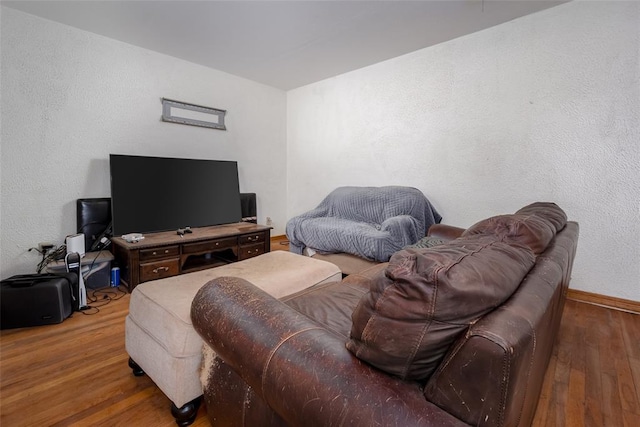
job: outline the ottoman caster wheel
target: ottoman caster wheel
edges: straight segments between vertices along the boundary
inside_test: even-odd
[[[139,365],[131,358],[129,358],[128,362],[128,366],[132,369],[134,376],[143,376],[145,373]]]
[[[200,403],[202,398],[199,397],[178,408],[172,402],[171,408],[171,412],[175,419],[177,425],[181,427],[185,427],[191,425],[195,420]]]

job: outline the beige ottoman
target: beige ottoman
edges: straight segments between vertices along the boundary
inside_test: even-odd
[[[285,296],[318,284],[341,280],[341,271],[333,264],[284,251],[272,251],[254,258],[219,267],[144,283],[137,286],[131,294],[129,312],[125,323],[126,349],[130,357],[130,365],[136,375],[147,374],[173,403],[172,410],[178,425],[189,425],[195,417],[202,389],[199,377],[202,358],[203,342],[193,328],[190,317],[191,302],[199,289],[215,277],[230,276],[244,278],[277,298]]]

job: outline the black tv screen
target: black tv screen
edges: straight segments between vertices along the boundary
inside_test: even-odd
[[[137,156],[110,154],[110,162],[113,234],[117,236],[134,232],[141,233],[174,230],[186,227],[196,227],[241,222],[241,210],[237,162],[231,161],[204,160]]]

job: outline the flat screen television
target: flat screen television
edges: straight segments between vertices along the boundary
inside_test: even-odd
[[[241,221],[241,209],[237,161],[204,160],[139,156],[110,154],[110,162],[113,235],[117,236],[129,233],[143,233],[174,230],[187,227],[196,227],[227,224]]]

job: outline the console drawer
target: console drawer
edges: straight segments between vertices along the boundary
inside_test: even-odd
[[[140,282],[142,282],[178,275],[179,273],[179,258],[175,258],[173,259],[169,259],[145,263],[140,263]]]
[[[177,257],[179,254],[179,246],[167,246],[165,247],[160,247],[152,249],[144,249],[139,251],[139,257],[140,261],[145,261],[150,260]]]
[[[264,242],[266,234],[264,233],[256,233],[254,234],[250,234],[239,236],[239,244],[242,245],[256,243],[260,242]]]
[[[238,260],[242,260],[254,257],[265,253],[265,247],[264,243],[257,243],[255,244],[243,246],[239,248]]]
[[[231,238],[226,238],[209,241],[200,242],[184,244],[182,248],[182,254],[200,254],[228,248],[237,246],[237,237],[229,237]]]

